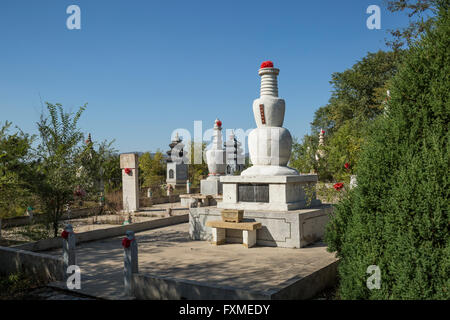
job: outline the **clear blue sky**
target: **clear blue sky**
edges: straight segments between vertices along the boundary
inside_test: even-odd
[[[369,52],[386,49],[384,39],[388,36],[387,29],[406,25],[408,19],[404,15],[388,13],[384,0],[250,1],[171,1],[131,0],[123,1],[107,0],[41,0],[37,1],[0,0],[0,121],[9,120],[26,132],[36,133],[36,122],[42,109],[40,101],[59,102],[72,111],[87,101],[88,105],[80,123],[85,133],[91,132],[95,140],[116,140],[115,147],[121,152],[167,150],[172,131],[176,128],[185,128],[193,132],[193,120],[202,120],[204,129],[212,126],[216,116],[221,119],[225,128],[240,128],[247,129],[255,127],[251,109],[252,101],[259,96],[259,79],[257,71],[262,60],[271,60],[281,69],[279,79],[279,95],[286,100],[286,119],[284,125],[293,136],[300,137],[307,133],[315,110],[329,101],[331,87],[329,81],[332,72],[342,71],[350,67]],[[67,30],[66,25],[66,9],[71,3],[81,7],[81,30]],[[366,26],[366,8],[372,4],[381,6],[381,30],[369,30]]]

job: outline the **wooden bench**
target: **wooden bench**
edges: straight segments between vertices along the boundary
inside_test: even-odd
[[[260,222],[241,222],[237,223],[233,222],[225,222],[220,220],[218,221],[210,221],[206,222],[206,226],[211,227],[212,231],[213,239],[212,244],[216,245],[220,245],[226,243],[226,229],[235,229],[243,231],[243,245],[248,248],[253,247],[256,243],[256,230],[261,228],[262,226]]]

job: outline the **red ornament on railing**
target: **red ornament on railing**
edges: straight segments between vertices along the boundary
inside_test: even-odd
[[[69,233],[69,231],[68,233],[65,229],[63,232],[62,230],[61,236],[62,238],[67,239],[68,239]]]
[[[336,189],[334,190],[341,190],[343,188],[344,184],[342,183],[337,183],[332,186]]]
[[[129,174],[133,171],[129,168],[125,168],[124,171],[127,175],[131,175]]]
[[[122,246],[125,248],[129,248],[131,244],[131,240],[126,237],[124,237],[122,241]]]
[[[265,61],[261,64],[261,68],[273,68],[274,66],[274,65],[272,61]]]

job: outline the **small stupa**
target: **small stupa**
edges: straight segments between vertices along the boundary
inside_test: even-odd
[[[224,144],[226,152],[226,175],[233,175],[237,172],[242,171],[245,165],[245,158],[243,154],[243,150],[241,146],[242,144],[237,139],[233,130],[232,129],[229,138]]]
[[[188,180],[188,165],[184,159],[184,145],[181,138],[179,136],[178,131],[175,136],[169,145],[170,149],[167,153],[168,157],[166,161],[167,163],[167,176],[166,181],[168,189],[185,188]]]
[[[220,176],[225,175],[226,165],[226,154],[225,150],[222,145],[222,122],[217,118],[214,123],[214,129],[212,143],[210,149],[206,151],[206,156],[208,168],[209,173],[207,179],[200,181],[200,185],[201,194],[206,195],[216,195],[222,193],[222,185],[220,182]]]

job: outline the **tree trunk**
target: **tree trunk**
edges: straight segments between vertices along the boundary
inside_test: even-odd
[[[2,218],[0,218],[0,239],[2,239]]]
[[[53,222],[54,236],[55,238],[58,237],[58,220],[59,214],[58,216],[58,211],[59,210],[55,209],[53,217]]]
[[[54,221],[53,223],[54,235],[55,238],[58,237],[58,223]]]

